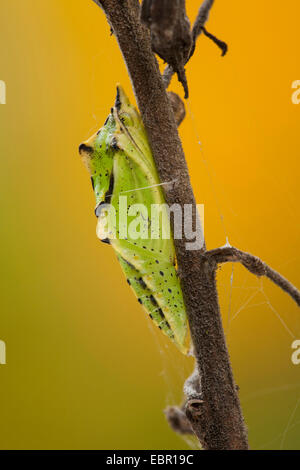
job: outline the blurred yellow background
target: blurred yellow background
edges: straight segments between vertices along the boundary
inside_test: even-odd
[[[182,385],[192,366],[191,359],[185,359],[153,329],[127,285],[112,250],[97,240],[95,233],[94,199],[88,176],[78,155],[78,145],[102,125],[114,100],[116,82],[121,82],[132,99],[133,94],[122,58],[102,12],[91,0],[26,0],[15,2],[0,1],[0,77],[7,85],[7,104],[0,107],[1,191],[1,252],[2,256],[0,338],[7,346],[7,365],[0,365],[0,448],[12,449],[186,449],[191,444],[168,429],[162,410],[182,399]],[[258,5],[237,0],[215,1],[207,29],[230,44],[228,55],[223,59],[213,42],[201,36],[197,50],[187,68],[190,91],[187,116],[180,131],[198,203],[205,203],[205,234],[209,249],[223,244],[227,235],[231,244],[257,255],[299,286],[298,222],[299,194],[299,128],[300,106],[292,103],[292,81],[300,79],[299,58],[299,0],[290,0],[284,9],[280,0],[266,0]],[[300,339],[299,311],[290,298],[267,281],[262,283],[238,266],[233,267],[227,264],[218,274],[221,307],[235,376],[238,383],[252,448],[300,448],[300,367],[291,363],[293,337]],[[195,17],[200,0],[187,0],[190,19]],[[182,93],[174,78],[170,89]]]

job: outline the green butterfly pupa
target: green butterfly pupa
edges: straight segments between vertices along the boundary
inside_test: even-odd
[[[140,115],[130,103],[122,88],[118,85],[116,101],[103,127],[79,147],[80,154],[90,174],[96,201],[96,214],[98,218],[97,232],[99,237],[113,247],[129,284],[147,313],[164,334],[168,336],[185,355],[188,351],[188,322],[182,292],[176,269],[175,249],[172,235],[167,239],[162,236],[163,229],[170,230],[169,217],[163,217],[163,221],[156,238],[151,237],[152,231],[151,208],[153,204],[166,205],[165,200],[145,130]],[[128,232],[126,237],[121,236],[121,217],[120,196],[126,196],[128,202],[126,220],[127,228],[135,218],[130,212],[130,208],[141,203],[149,215],[144,225],[149,228],[147,238],[132,238]],[[102,210],[108,203],[114,208],[115,218],[110,219],[110,214],[103,218]],[[100,235],[107,226],[113,229],[105,239]]]

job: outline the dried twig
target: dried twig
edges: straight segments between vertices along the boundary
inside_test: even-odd
[[[185,91],[185,97],[188,98],[188,87],[184,67],[186,60],[190,53],[192,46],[192,34],[190,28],[190,23],[186,13],[185,0],[143,0],[141,12],[141,20],[150,28],[151,34],[152,47],[153,51],[159,55],[164,61],[168,63],[177,74],[179,80],[182,84]]]
[[[212,34],[208,32],[204,26],[202,28],[203,33],[210,39],[221,49],[222,53],[222,54],[220,55],[225,56],[228,50],[228,45],[223,41],[222,41]]]
[[[260,277],[265,276],[290,295],[296,303],[300,306],[300,291],[279,273],[271,268],[259,258],[253,255],[233,247],[228,247],[226,246],[215,249],[206,252],[206,256],[214,260],[217,264],[229,262],[239,262],[248,270],[253,274]]]
[[[210,11],[214,3],[214,0],[204,0],[200,7],[195,21],[193,27],[193,37],[194,43],[198,37],[201,33],[203,27],[208,20]]]
[[[193,431],[191,424],[187,416],[184,408],[180,408],[175,406],[171,407],[168,407],[165,411],[166,418],[171,428],[176,432],[180,434],[194,434]]]
[[[186,56],[184,64],[188,62],[194,53],[196,47],[196,43],[198,38],[202,32],[214,42],[217,46],[221,48],[223,57],[226,53],[228,48],[226,43],[218,39],[213,35],[207,31],[204,27],[209,18],[209,14],[212,7],[214,3],[214,0],[204,0],[199,10],[195,21],[192,30],[192,46],[190,50],[188,55]],[[174,69],[170,63],[165,69],[163,75],[163,79],[167,89],[174,73]]]
[[[202,414],[203,398],[198,367],[196,363],[194,371],[184,384],[184,393],[186,397],[186,401],[181,408],[177,407],[170,407],[165,410],[166,417],[173,430],[181,434],[194,434],[192,423]]]

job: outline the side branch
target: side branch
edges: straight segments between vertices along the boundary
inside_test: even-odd
[[[253,274],[260,277],[265,276],[277,285],[291,296],[298,306],[300,306],[300,291],[291,283],[279,273],[270,267],[259,258],[253,255],[233,247],[223,247],[215,249],[206,252],[206,256],[214,260],[218,264],[229,262],[239,262],[248,270]]]

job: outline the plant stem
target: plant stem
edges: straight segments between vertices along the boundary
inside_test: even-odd
[[[205,449],[248,449],[247,435],[232,372],[221,321],[215,277],[216,263],[205,255],[206,248],[204,242],[198,250],[187,251],[185,244],[187,240],[175,240],[178,269],[188,316],[194,350],[201,387],[198,392],[201,409],[191,406],[187,415],[194,431]],[[155,57],[152,51],[149,30],[140,22],[140,6],[138,0],[94,0],[104,11],[108,21],[117,39],[128,69],[159,175],[162,182],[176,180],[177,184],[165,190],[166,202],[170,205],[177,203],[181,205],[192,204],[196,218],[196,204],[189,177],[188,170],[173,113]]]

